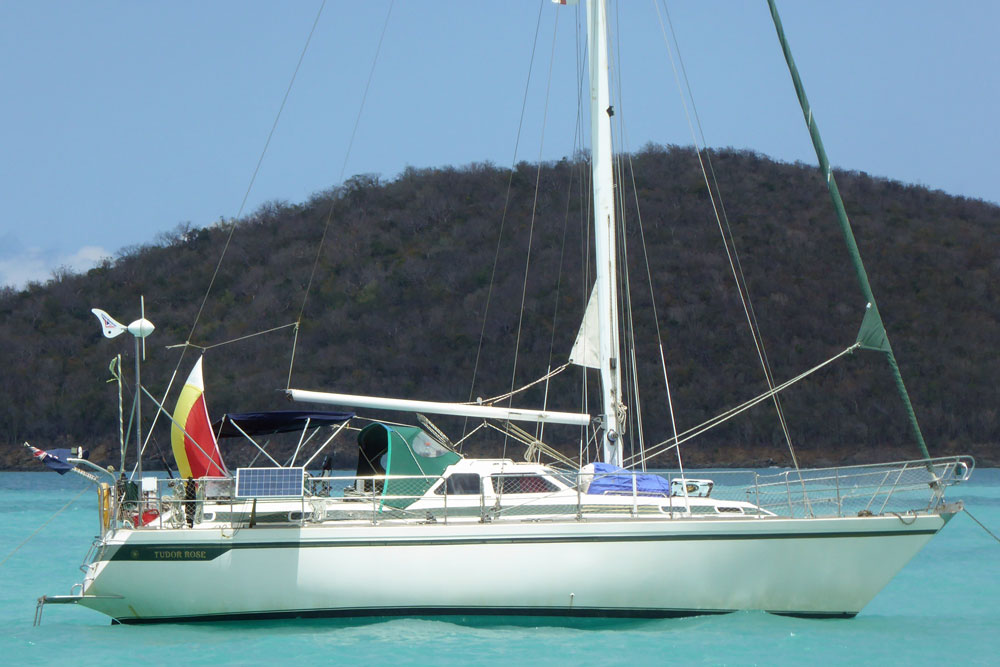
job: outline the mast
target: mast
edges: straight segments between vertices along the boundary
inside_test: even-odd
[[[596,265],[596,278],[595,291],[597,295],[600,369],[602,390],[603,458],[605,462],[621,466],[623,461],[619,424],[620,384],[618,318],[616,283],[616,228],[614,209],[614,190],[612,164],[611,117],[614,109],[610,106],[606,8],[604,0],[587,0],[588,53],[589,57],[593,200]]]

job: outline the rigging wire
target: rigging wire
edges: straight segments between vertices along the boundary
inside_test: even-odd
[[[539,3],[539,8],[525,85],[518,127],[515,138],[514,153],[509,173],[503,208],[501,215],[498,235],[493,264],[482,321],[481,331],[474,364],[473,374],[468,401],[472,402],[475,392],[475,385],[485,337],[486,326],[495,283],[504,229],[509,208],[514,174],[516,173],[517,158],[524,121],[525,113],[540,29],[544,3]],[[468,424],[467,417],[463,425],[463,437],[466,432]]]
[[[631,155],[628,153],[629,169],[632,190],[636,208],[636,217],[646,273],[647,283],[649,287],[651,307],[664,382],[671,425],[675,442],[678,436],[676,420],[665,357],[662,332],[657,311],[647,244],[645,239],[641,211],[639,204],[637,185],[635,181],[635,170]],[[679,446],[676,451],[678,467],[683,478],[683,464]],[[643,459],[641,463],[645,470],[645,460],[651,457],[642,452]]]
[[[977,519],[968,511],[967,507],[963,507],[965,513],[977,524],[989,535],[1000,544],[1000,538],[988,528],[981,522]]]
[[[0,566],[3,566],[12,556],[32,539],[53,520],[60,514],[67,509],[80,498],[84,492],[91,488],[85,485],[75,496],[38,527],[35,530],[0,561]]]
[[[489,422],[484,422],[487,426],[500,432],[506,433],[513,439],[523,444],[527,447],[525,460],[531,461],[533,452],[540,456],[543,453],[555,460],[571,468],[576,468],[580,467],[571,459],[552,447],[546,444],[528,432],[511,421],[506,421],[499,425]]]
[[[516,332],[514,354],[511,377],[511,397],[513,396],[516,380],[525,307],[533,244],[535,224],[537,219],[537,209],[541,175],[543,166],[542,159],[552,77],[555,56],[556,36],[558,29],[559,12],[556,12],[553,27],[552,45],[550,51],[550,60],[546,85],[546,90],[541,123],[541,134],[539,140],[538,159],[528,234],[528,244],[525,261],[518,321]],[[506,457],[507,436],[505,437],[503,447],[503,458]],[[508,408],[512,404],[508,400]]]
[[[619,245],[618,250],[619,255],[617,266],[622,267],[619,277],[619,293],[624,299],[622,316],[625,332],[624,344],[627,363],[622,366],[626,376],[621,390],[630,392],[633,409],[629,415],[629,423],[633,424],[638,442],[639,460],[644,462],[645,443],[639,382],[631,282],[628,258],[627,220],[625,188],[620,185],[615,191]],[[615,49],[609,42],[609,47],[616,56],[609,62],[617,62],[617,67],[611,70],[617,92],[617,105],[616,112],[618,128],[618,156],[614,161],[618,184],[625,183],[625,161],[621,156],[628,156],[629,144],[625,127],[625,107],[621,73],[625,71],[621,59],[621,49]],[[615,25],[616,43],[623,44],[620,33],[620,4],[616,4]],[[631,157],[627,160],[631,167]],[[622,400],[623,406],[629,402]],[[633,444],[633,458],[635,453]]]
[[[769,388],[774,388],[774,380],[746,280],[722,197],[705,139],[704,133],[671,19],[665,0],[661,0],[664,14],[660,14],[660,5],[654,3],[676,83],[680,90],[681,84],[678,69],[679,65],[688,97],[691,102],[691,113],[688,109],[687,102],[682,92],[681,100],[695,147],[699,163],[725,250],[762,369]],[[776,393],[773,400],[778,417],[795,469],[800,470],[785,416],[779,399]],[[677,63],[675,63],[663,20],[665,14],[674,46],[677,50]],[[692,112],[700,135],[700,144],[691,119]],[[705,146],[704,151],[699,146]]]
[[[218,275],[223,261],[230,246],[236,226],[235,219],[239,219],[243,212],[278,124],[307,51],[326,4],[326,0],[322,0],[285,92],[250,180],[237,213],[234,220],[229,223],[230,227],[228,236],[199,309],[196,315],[187,339],[188,342],[192,338]],[[181,360],[177,361],[179,366],[186,350],[181,351]]]
[[[580,210],[581,242],[581,255],[583,259],[583,274],[581,284],[581,302],[584,306],[584,318],[589,299],[589,287],[592,282],[591,269],[590,241],[591,227],[589,223],[593,198],[585,194],[592,192],[592,173],[590,169],[585,168],[586,160],[581,160],[581,167],[578,171],[581,195],[583,203]],[[585,145],[583,126],[583,106],[585,82],[585,70],[584,59],[586,39],[580,39],[585,30],[581,20],[581,13],[578,5],[575,30],[576,46],[575,50],[577,79],[577,131],[581,146]],[[581,464],[590,460],[590,443],[594,444],[596,459],[596,430],[581,426],[578,459]],[[588,366],[581,366],[580,384],[581,398],[580,403],[582,412],[589,414],[588,375]]]
[[[188,342],[166,346],[166,349],[171,349],[185,347],[190,347],[205,351],[233,343],[240,342],[247,339],[281,330],[287,328],[297,326],[297,322],[291,322],[282,325],[220,342],[206,345],[199,345],[194,343]]]
[[[331,197],[330,205],[328,210],[321,237],[310,273],[295,328],[286,384],[286,389],[290,388],[299,334],[307,303],[331,223],[337,198]],[[382,28],[372,61],[364,89],[337,182],[342,183],[370,88],[382,46],[394,5],[395,0],[391,0],[383,22]]]
[[[570,167],[570,176],[567,183],[566,199],[558,265],[556,273],[557,278],[553,302],[553,312],[550,336],[547,368],[551,370],[554,354],[554,348],[556,332],[558,326],[559,304],[562,282],[562,277],[570,215],[570,211],[573,195],[574,175],[578,172],[574,162]],[[582,72],[579,68],[579,54],[578,50],[579,34],[579,11],[577,11],[577,28],[574,33],[577,43],[577,87],[577,96],[576,117],[574,125],[573,152],[577,153],[582,141]],[[549,382],[546,378],[543,403],[543,410],[547,408],[548,402]],[[536,436],[539,441],[543,440],[545,426],[544,422],[538,425]],[[582,444],[584,435],[580,435]],[[583,194],[581,189],[581,199]]]
[[[624,365],[626,376],[623,386],[631,392],[634,409],[630,416],[630,423],[634,423],[639,445],[639,455],[633,453],[632,460],[638,460],[644,467],[645,455],[645,444],[638,374],[637,350],[635,341],[634,312],[627,258],[627,221],[624,187],[618,187],[616,199],[617,218],[620,243],[618,265],[625,267],[620,278],[620,293],[624,295],[623,315],[626,326],[625,340],[628,363]],[[635,204],[641,245],[646,263],[646,270],[658,343],[662,338],[656,313],[651,274],[645,241],[631,155],[628,151],[629,142],[624,120],[625,110],[621,76],[615,76],[617,91],[619,138],[619,156],[626,155]],[[620,156],[616,161],[617,183],[626,183],[625,164]],[[619,66],[612,72],[622,72],[621,51],[614,52]],[[619,29],[621,21],[616,19],[615,27],[617,40],[621,44]],[[669,384],[665,378],[669,404]],[[660,341],[661,364],[663,361],[662,346]],[[678,464],[683,468],[679,459]]]
[[[162,396],[160,403],[165,401],[171,390],[191,340],[193,337],[217,278],[223,262],[231,244],[236,227],[236,221],[242,215],[280,119],[326,4],[326,0],[322,0],[294,69],[255,167],[235,218],[229,222],[229,232],[207,288],[179,356],[173,372]],[[148,434],[145,444],[136,443],[138,459],[139,461],[149,440]],[[160,413],[158,410],[147,433],[152,434],[158,421]]]
[[[726,231],[724,237],[728,237],[728,241],[733,253],[731,263],[738,289],[741,294],[746,294],[745,309],[752,335],[759,344],[758,354],[769,386],[773,386],[774,380],[755,309],[749,294],[749,288],[737,248],[720,187],[706,140],[682,56],[678,47],[678,62],[691,101],[694,118],[704,149],[705,160],[711,180],[718,197],[719,209]],[[779,396],[775,395],[774,399],[777,415],[796,470],[799,468],[791,437]],[[679,44],[669,13],[664,3],[664,9],[674,45]]]
[[[580,155],[579,184],[582,200],[579,220],[580,228],[580,255],[583,259],[583,265],[581,285],[581,302],[584,306],[584,318],[588,307],[591,287],[593,280],[590,249],[592,228],[590,221],[593,202],[593,193],[592,170],[586,167],[592,162],[592,153],[588,159],[586,152],[586,138],[583,112],[585,96],[584,90],[589,86],[589,77],[585,60],[587,45],[586,28],[581,18],[579,7],[576,13],[575,38],[575,50],[577,79],[577,121],[579,126],[577,131],[582,149]],[[594,459],[597,457],[596,429],[581,426],[578,459],[582,463],[591,460],[591,444],[594,448]],[[581,411],[589,414],[589,368],[581,364],[580,385],[580,399]]]
[[[663,441],[651,447],[647,455],[647,459],[656,456],[689,440],[727,421],[777,394],[827,366],[842,357],[860,348],[860,343],[855,343],[829,359],[807,370],[779,385],[747,401],[721,413],[697,426],[691,428],[674,437]]]

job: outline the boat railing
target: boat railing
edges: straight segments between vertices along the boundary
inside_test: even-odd
[[[974,467],[974,460],[966,455],[880,464],[869,464],[802,470],[786,470],[778,473],[757,475],[754,485],[744,488],[745,499],[764,509],[784,516],[797,517],[834,517],[874,515],[933,509],[944,502],[944,491],[946,487],[968,480]]]
[[[124,527],[135,529],[177,528],[206,525],[240,527],[293,525],[350,521],[377,524],[389,521],[447,522],[456,520],[486,523],[503,520],[534,520],[606,518],[702,518],[723,516],[812,518],[877,515],[934,509],[944,502],[945,487],[968,480],[975,463],[971,457],[957,456],[904,462],[760,473],[752,471],[687,471],[686,475],[665,471],[657,473],[620,471],[607,475],[617,482],[615,489],[594,493],[596,475],[562,471],[547,475],[516,473],[457,477],[380,475],[359,477],[343,475],[305,476],[302,495],[284,496],[237,497],[234,479],[158,480],[155,493],[148,487],[139,494],[112,487],[102,515],[102,533]],[[641,484],[652,476],[667,482],[659,491]],[[698,494],[688,494],[684,489],[699,489]]]

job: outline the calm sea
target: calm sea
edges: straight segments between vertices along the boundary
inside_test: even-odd
[[[32,627],[36,598],[43,594],[66,594],[82,576],[78,569],[97,527],[95,496],[88,483],[76,476],[41,473],[0,473],[0,559],[4,558],[48,520],[52,519],[0,566],[0,664],[89,664],[125,662],[136,664],[286,664],[290,663],[409,664],[685,664],[898,663],[937,664],[1000,664],[1000,545],[963,513],[958,516],[853,620],[805,620],[750,613],[682,619],[555,622],[549,619],[437,618],[283,621],[244,623],[111,626],[105,616],[74,606],[48,606],[42,627]],[[949,498],[962,498],[973,515],[1000,535],[1000,469],[978,469],[970,483],[950,490]],[[628,577],[627,563],[619,576]]]

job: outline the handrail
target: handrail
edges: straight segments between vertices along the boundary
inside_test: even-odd
[[[683,508],[672,495],[642,491],[637,475],[650,472],[617,472],[604,475],[633,478],[630,485],[626,479],[620,491],[591,494],[589,485],[599,474],[540,473],[549,484],[504,491],[496,478],[525,475],[522,471],[483,475],[478,491],[468,494],[449,492],[440,483],[443,477],[415,475],[331,475],[307,478],[305,495],[285,498],[234,498],[235,484],[231,478],[199,480],[195,497],[189,497],[187,482],[161,479],[156,493],[141,493],[139,499],[125,502],[121,489],[112,487],[112,532],[124,527],[136,530],[162,530],[189,525],[237,529],[265,526],[324,524],[363,521],[373,526],[403,522],[451,523],[464,521],[543,520],[585,521],[597,518],[621,520],[734,518],[765,519],[769,517],[810,518],[882,515],[912,511],[931,511],[943,502],[943,488],[969,479],[975,464],[970,456],[932,458],[929,472],[923,460],[885,464],[866,464],[768,474],[752,471],[699,471],[698,478],[710,475],[714,483],[702,498],[692,496]],[[682,478],[676,471],[659,473],[669,482]]]

